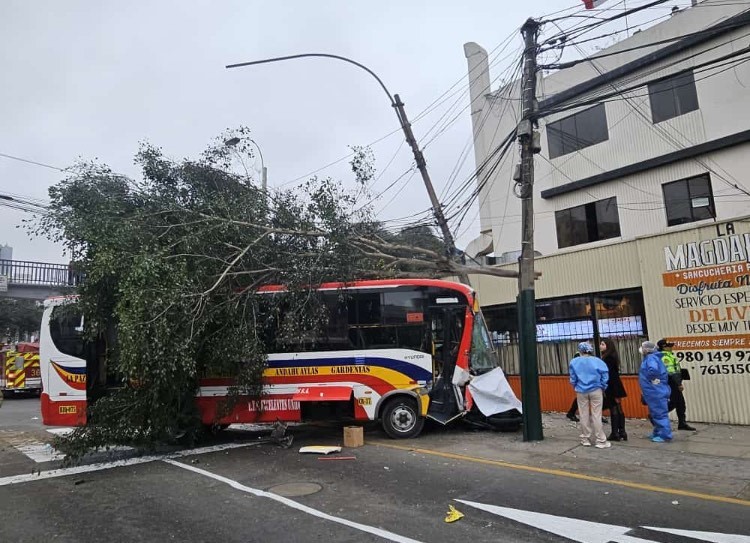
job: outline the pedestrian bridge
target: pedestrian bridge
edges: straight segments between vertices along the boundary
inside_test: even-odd
[[[71,265],[27,261],[7,260],[0,260],[0,297],[6,297],[43,300],[49,297],[68,293],[80,283],[81,275],[75,271]]]

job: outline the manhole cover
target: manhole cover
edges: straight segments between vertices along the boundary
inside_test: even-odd
[[[272,487],[268,491],[275,494],[286,497],[296,497],[310,495],[320,491],[322,489],[321,485],[314,483],[287,483]]]

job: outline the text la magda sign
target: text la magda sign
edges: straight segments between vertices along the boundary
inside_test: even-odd
[[[736,233],[733,223],[717,225],[715,238],[676,244],[664,247],[665,271],[662,275],[663,286],[674,290],[674,309],[681,311],[684,316],[684,336],[673,339],[676,349],[725,349],[750,348],[750,233]]]

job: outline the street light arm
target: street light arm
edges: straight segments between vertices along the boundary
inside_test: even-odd
[[[260,146],[251,138],[247,139],[252,142],[256,147],[258,151],[261,162],[261,167],[265,167],[264,162],[264,160]]]
[[[225,66],[228,69],[263,64],[288,60],[311,57],[330,58],[340,60],[354,65],[366,71],[375,78],[389,98],[391,105],[395,107],[396,104],[393,97],[383,82],[374,72],[364,65],[346,57],[332,54],[322,53],[306,53],[301,54],[278,57],[254,61],[232,64]]]

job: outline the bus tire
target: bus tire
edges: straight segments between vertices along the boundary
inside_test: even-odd
[[[381,411],[381,422],[383,429],[388,436],[395,439],[402,439],[415,437],[420,434],[424,425],[425,419],[420,416],[416,399],[403,395],[388,399]]]
[[[215,424],[203,424],[203,429],[205,434],[212,435],[216,435],[225,430],[229,427],[229,424],[219,424],[213,423]]]

